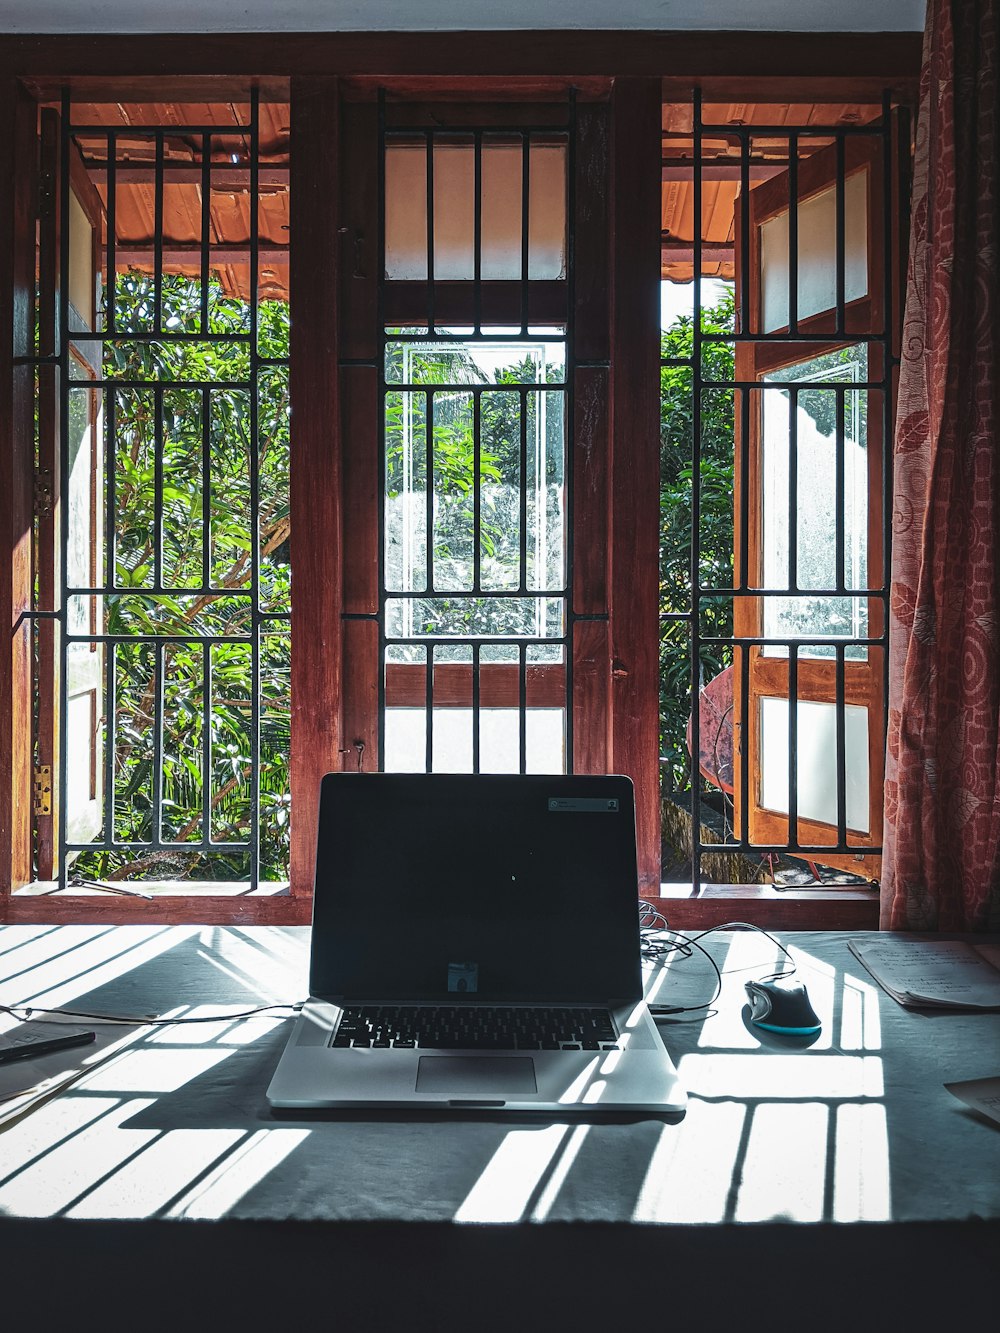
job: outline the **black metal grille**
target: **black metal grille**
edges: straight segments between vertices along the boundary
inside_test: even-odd
[[[752,860],[793,852],[807,859],[858,854],[858,839],[849,836],[845,674],[853,658],[875,648],[881,658],[883,699],[887,689],[887,624],[893,372],[899,361],[892,320],[894,307],[893,212],[903,198],[894,163],[893,114],[889,93],[884,94],[881,111],[864,124],[714,124],[704,121],[701,93],[694,90],[692,112],[690,178],[693,201],[693,318],[691,356],[661,358],[662,368],[685,370],[690,377],[691,479],[690,601],[661,611],[661,641],[681,633],[687,638],[690,661],[692,873],[695,888],[700,887],[704,855],[738,852]],[[705,842],[699,832],[709,789],[698,773],[699,744],[719,722],[702,718],[703,658],[708,650],[736,665],[731,707],[737,702],[744,728],[758,725],[752,709],[749,649],[770,647],[787,657],[787,842],[750,841],[747,809],[751,795],[750,744],[735,742],[733,780],[744,806],[738,833],[728,817],[719,842]],[[731,394],[734,422],[743,441],[736,493],[742,496],[734,558],[740,576],[730,585],[704,580],[702,553],[702,444],[705,406],[711,393]],[[836,819],[830,823],[836,840],[820,843],[800,837],[798,717],[802,663],[818,647],[832,662],[835,729]],[[751,302],[751,173],[760,171],[754,141],[764,135],[788,144],[781,164],[787,171],[787,317],[780,328],[765,330]],[[817,588],[804,579],[798,561],[800,513],[809,500],[799,473],[798,407],[808,393],[832,395],[835,439],[833,511],[835,580]],[[748,444],[753,416],[784,395],[789,409],[786,527],[788,557],[783,578],[752,578],[749,543],[753,482]],[[867,238],[882,247],[882,286],[880,327],[856,331],[848,319],[846,233],[847,146],[856,139],[875,147],[871,159],[881,197],[880,236]],[[849,397],[863,394],[881,413],[881,492],[866,498],[880,519],[882,559],[860,582],[846,578],[845,459]],[[725,165],[738,173],[741,203],[737,231],[735,289],[741,319],[731,332],[717,333],[702,328],[703,259],[707,249],[702,227],[705,169],[719,168],[718,141],[731,147]],[[812,149],[820,144],[833,154],[835,241],[832,315],[804,330],[799,304],[800,173]],[[734,607],[743,598],[795,608],[806,600],[831,607],[859,598],[869,609],[865,625],[831,640],[816,632],[745,635],[704,632],[705,607],[725,602]],[[827,352],[832,346],[855,347],[880,368],[847,383],[832,373],[797,382],[778,373],[754,379],[716,379],[706,372],[706,351],[718,343],[762,349],[785,346],[803,354]],[[871,633],[871,608],[879,604],[882,633]],[[861,850],[877,855],[882,849],[868,841]]]
[[[261,880],[262,679],[284,669],[273,646],[290,640],[290,604],[272,596],[262,570],[260,468],[261,403],[283,385],[289,359],[261,337],[259,296],[259,95],[253,91],[246,120],[182,127],[186,143],[198,147],[201,194],[200,237],[187,259],[200,266],[185,328],[170,308],[164,248],[165,187],[170,174],[165,149],[178,127],[159,123],[113,128],[75,123],[69,93],[63,94],[61,126],[61,273],[58,336],[62,494],[60,611],[61,639],[59,874],[65,888],[70,862],[100,852],[149,868],[150,878],[187,878],[163,873],[162,867],[203,859],[196,878],[240,881],[241,891],[254,891]],[[83,136],[107,143],[102,170],[106,187],[105,302],[94,329],[76,327],[69,297],[71,156]],[[91,836],[73,837],[67,821],[71,738],[67,686],[75,654],[103,653],[103,784],[100,825]],[[248,299],[242,326],[219,329],[213,321],[214,266],[210,190],[223,140],[228,154],[237,143],[241,169],[249,178],[249,234],[244,249]],[[68,553],[72,542],[71,421],[76,397],[98,403],[103,417],[103,550],[96,580],[73,577]],[[146,171],[152,187],[154,222],[150,300],[125,321],[116,316],[119,247],[116,236],[124,140],[148,144],[145,159],[128,171]],[[117,806],[121,803],[123,687],[125,660],[145,683],[142,700],[124,710],[133,726],[141,714],[147,776],[131,797],[149,808],[140,836],[122,836]],[[149,561],[129,569],[119,561],[118,535],[128,498],[120,478],[138,464],[152,469]],[[226,394],[246,407],[240,480],[246,496],[233,503],[233,530],[242,523],[244,537],[220,537],[219,501],[228,484],[215,449],[229,427],[222,400]],[[244,739],[231,745],[229,788],[244,793],[238,815],[223,820],[216,807],[226,793],[215,721],[223,713]],[[167,779],[167,763],[185,762],[198,792],[184,818],[173,817]],[[200,550],[179,579],[171,511],[185,504]],[[201,435],[183,477],[167,464],[169,441],[181,417]],[[166,711],[188,710],[190,744],[173,756],[165,752]],[[193,692],[180,702],[166,695],[176,653],[184,651]],[[151,433],[131,436],[134,457],[122,463],[136,404],[152,416]],[[180,354],[186,349],[210,351],[216,370],[199,377]],[[222,540],[245,543],[227,576],[214,552]],[[119,364],[146,348],[143,373],[121,373]],[[73,371],[83,361],[91,372]]]
[[[416,665],[421,677],[423,722],[422,763],[426,771],[449,766],[441,756],[443,707],[468,709],[472,716],[465,765],[474,773],[490,767],[483,731],[486,668],[504,668],[515,687],[505,693],[505,707],[517,710],[516,772],[530,771],[529,719],[534,675],[557,669],[561,683],[557,699],[547,690],[547,706],[562,710],[561,768],[572,770],[572,587],[573,181],[575,103],[571,92],[563,125],[501,127],[476,124],[440,127],[393,124],[393,106],[382,92],[379,102],[379,429],[382,442],[378,613],[380,664],[378,712],[379,766],[386,767],[387,724],[394,705],[386,681],[395,666]],[[397,145],[418,145],[425,154],[424,200],[426,239],[421,311],[411,326],[389,325],[386,225],[386,155]],[[531,220],[532,148],[542,143],[564,146],[566,182],[565,317],[557,327],[532,324]],[[472,151],[471,271],[462,277],[473,322],[457,326],[441,316],[442,265],[436,242],[436,148],[458,143]],[[502,323],[491,316],[484,275],[484,159],[499,141],[518,152],[521,200],[517,274],[502,285],[516,290],[516,316]],[[390,421],[395,411],[418,421],[422,442],[412,450],[423,486],[422,558],[401,578],[387,566]],[[463,399],[466,429],[471,428],[469,555],[457,579],[434,535],[440,530],[443,499],[437,476],[436,438]],[[506,577],[492,577],[483,558],[489,539],[484,465],[487,415],[507,409],[507,445],[516,448],[516,505],[493,534],[517,527],[516,550],[509,551]],[[541,378],[504,384],[388,375],[393,360],[409,367],[422,354],[432,358],[460,348],[469,356],[507,349],[511,356],[537,354],[540,347],[552,348],[560,370],[553,376],[547,352],[542,353]],[[560,420],[555,462],[562,499],[560,552],[543,552],[541,572],[528,539],[543,524],[537,484],[532,507],[530,458],[548,460],[547,441],[537,437],[550,413]],[[454,665],[468,670],[460,701],[436,689],[437,668]],[[534,633],[511,621],[519,616],[535,621]]]

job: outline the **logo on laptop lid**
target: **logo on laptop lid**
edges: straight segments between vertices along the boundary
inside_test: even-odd
[[[557,813],[576,812],[611,813],[618,813],[620,809],[620,799],[611,797],[591,798],[565,797],[560,796],[548,798],[548,811]]]
[[[447,988],[448,992],[467,993],[475,993],[478,989],[478,962],[449,962],[448,967]]]

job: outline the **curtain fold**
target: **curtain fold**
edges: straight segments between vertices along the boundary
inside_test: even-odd
[[[916,134],[910,247],[894,448],[893,538],[889,624],[889,706],[881,924],[883,929],[1000,931],[1000,468],[997,433],[1000,308],[998,304],[998,90],[996,78],[998,0],[928,0]]]

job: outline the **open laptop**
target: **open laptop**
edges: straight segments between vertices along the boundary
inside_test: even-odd
[[[391,1107],[417,1110],[677,1111],[686,1103],[674,1068],[642,997],[633,789],[627,777],[337,773],[324,776],[321,791],[308,1001],[296,1020],[266,1094],[275,1108]]]

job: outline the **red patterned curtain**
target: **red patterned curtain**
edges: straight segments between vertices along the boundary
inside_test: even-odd
[[[881,925],[890,929],[1000,931],[1000,454],[997,435],[1000,311],[998,296],[998,157],[997,0],[928,0],[916,142],[910,250],[895,440],[889,667],[889,712]]]

